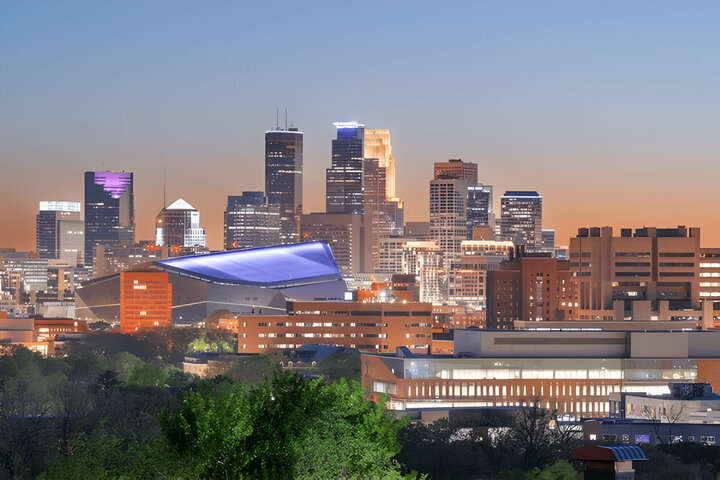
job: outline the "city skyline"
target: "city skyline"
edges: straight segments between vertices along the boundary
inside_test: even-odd
[[[34,250],[34,218],[40,200],[82,201],[82,171],[123,170],[135,172],[136,239],[153,239],[154,217],[162,206],[162,171],[167,169],[167,198],[185,198],[203,214],[209,248],[221,249],[225,197],[263,188],[264,132],[276,125],[276,107],[289,109],[289,122],[305,132],[303,212],[324,212],[324,171],[330,163],[334,121],[353,120],[392,131],[398,196],[404,200],[406,221],[427,220],[428,188],[433,163],[458,158],[479,164],[479,182],[494,186],[495,205],[504,190],[536,190],[544,197],[543,224],[556,230],[557,244],[564,244],[583,226],[685,225],[702,227],[704,246],[720,243],[713,179],[718,172],[718,145],[712,128],[720,119],[720,97],[716,91],[720,70],[713,62],[717,5],[697,5],[691,10],[667,3],[641,3],[614,8],[560,2],[552,5],[452,5],[440,12],[421,2],[412,10],[399,5],[369,5],[348,15],[342,27],[328,20],[330,15],[347,14],[351,6],[320,4],[282,10],[261,6],[230,6],[221,13],[180,2],[172,11],[156,4],[140,11],[104,5],[83,6],[69,2],[62,6],[44,5],[48,15],[18,3],[0,6],[0,103],[0,154],[6,179],[2,198],[14,205],[1,213],[0,246]],[[350,75],[357,65],[341,55],[349,41],[355,44],[358,56],[368,59],[363,73]],[[291,82],[268,67],[277,60],[275,52],[294,74]],[[440,35],[426,34],[435,25],[454,25]],[[361,26],[367,37],[355,38],[345,33]],[[161,18],[168,26],[160,33],[156,27]],[[271,18],[276,28],[261,29]]]

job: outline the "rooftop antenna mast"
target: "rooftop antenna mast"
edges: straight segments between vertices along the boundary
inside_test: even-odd
[[[163,209],[167,206],[166,199],[166,167],[163,167]]]
[[[276,107],[276,130],[279,130],[279,107]]]
[[[285,111],[285,131],[289,130],[288,129],[288,110],[286,106]]]

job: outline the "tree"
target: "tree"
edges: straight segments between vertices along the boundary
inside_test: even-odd
[[[260,385],[252,387],[220,380],[204,382],[197,388],[186,393],[180,409],[173,414],[165,413],[160,420],[167,440],[178,449],[179,455],[186,455],[194,460],[198,476],[213,478],[342,478],[399,476],[398,469],[391,459],[399,450],[396,431],[406,423],[387,415],[383,406],[366,401],[359,383],[339,382],[329,385],[320,379],[310,380],[290,372],[278,373]]]
[[[525,475],[525,480],[583,480],[583,474],[576,471],[566,460],[558,460],[558,461],[545,467],[542,470],[537,467]]]

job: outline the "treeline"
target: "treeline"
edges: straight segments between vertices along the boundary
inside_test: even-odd
[[[386,415],[384,407],[366,401],[358,382],[314,380],[282,369],[266,356],[237,361],[227,373],[204,381],[167,364],[146,362],[127,352],[103,354],[88,351],[63,357],[43,357],[20,346],[14,354],[0,358],[0,477],[5,478],[35,477],[54,478],[335,478],[402,478],[400,467],[394,459],[399,450],[396,434],[408,422]],[[259,379],[255,384],[237,380],[232,376]]]

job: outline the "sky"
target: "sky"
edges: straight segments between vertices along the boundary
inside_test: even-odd
[[[154,218],[163,206],[163,168],[167,171],[167,203],[181,197],[199,209],[210,248],[221,249],[225,197],[264,187],[264,132],[275,125],[276,108],[288,109],[289,121],[305,133],[304,211],[324,211],[324,170],[328,168],[335,121],[356,120],[371,128],[390,128],[397,171],[397,192],[406,204],[406,220],[427,220],[432,162],[458,158],[479,164],[479,181],[494,186],[497,206],[504,190],[537,190],[544,198],[544,228],[556,228],[556,243],[565,245],[581,226],[702,226],[702,246],[720,246],[719,200],[720,154],[720,4],[715,2],[617,1],[330,2],[130,1],[117,2],[29,1],[0,1],[0,205],[0,247],[34,250],[34,222],[39,200],[83,200],[83,171],[105,169],[134,171],[137,240],[153,239]]]

